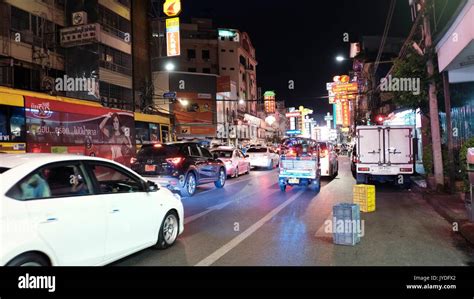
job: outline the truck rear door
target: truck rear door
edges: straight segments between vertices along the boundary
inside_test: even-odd
[[[413,164],[412,133],[412,128],[403,128],[389,127],[385,129],[384,139],[385,137],[385,156],[386,158],[385,163],[390,164]]]
[[[366,128],[358,129],[358,147],[357,151],[359,156],[359,163],[364,164],[376,164],[383,163],[383,132],[381,128],[373,127],[375,128]]]

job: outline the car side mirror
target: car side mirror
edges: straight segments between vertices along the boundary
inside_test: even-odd
[[[146,184],[146,191],[149,192],[157,192],[159,189],[158,183],[157,185],[156,183],[151,181],[147,181]]]

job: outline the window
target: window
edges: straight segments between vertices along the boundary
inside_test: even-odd
[[[194,49],[188,49],[187,51],[187,55],[188,59],[195,59],[196,57],[196,50]]]
[[[202,59],[206,60],[210,59],[210,51],[208,50],[202,50]]]
[[[209,74],[211,72],[210,68],[203,68],[203,73],[205,73]]]
[[[135,178],[121,170],[113,166],[102,164],[91,163],[90,166],[98,184],[100,193],[104,194],[113,193],[130,193],[143,192],[144,188],[143,183],[137,178]]]
[[[0,174],[5,172],[9,170],[9,168],[1,167],[0,168]]]
[[[229,50],[229,52],[234,53],[234,50],[230,49],[232,50]]]
[[[240,58],[239,61],[240,59],[240,64],[244,66],[248,65],[247,64],[247,61],[245,57],[241,55],[239,58]]]
[[[221,49],[221,52],[226,52],[226,50],[225,49]]]
[[[200,157],[201,155],[199,151],[198,146],[193,144],[194,145],[189,145],[189,147],[190,155],[194,157]]]
[[[219,158],[232,158],[232,151],[213,151],[213,154],[217,154]]]
[[[148,123],[142,122],[135,122],[136,143],[137,144],[144,144],[150,141],[150,133]]]
[[[247,153],[265,153],[267,152],[267,148],[249,148],[247,151]]]
[[[58,197],[72,197],[92,194],[92,190],[91,183],[87,177],[85,177],[82,167],[78,164],[62,164],[58,165],[53,165],[44,167],[34,172],[21,181],[8,192],[7,196],[11,197],[18,200],[27,200],[44,199]]]
[[[188,72],[197,72],[197,69],[195,68],[188,68]]]
[[[226,67],[222,67],[222,70],[227,70],[227,68]]]
[[[161,128],[161,134],[162,142],[167,142],[171,141],[170,138],[169,127],[167,126],[162,125],[160,126]]]
[[[209,150],[205,149],[207,148],[201,147],[200,148],[201,152],[203,157],[207,158],[211,158],[213,157]]]
[[[25,142],[26,131],[25,122],[25,115],[24,108],[0,105],[0,142],[4,141],[6,142],[10,141],[19,142]]]
[[[236,69],[233,67],[231,68],[229,69],[233,71]]]
[[[30,30],[30,26],[29,17],[30,17],[29,13],[23,10],[17,8],[13,6],[11,6],[11,28],[17,30],[21,31],[26,30]]]

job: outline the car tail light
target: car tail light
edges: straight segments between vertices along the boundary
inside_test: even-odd
[[[328,154],[328,150],[327,149],[325,150],[321,150],[320,152],[320,156],[321,158],[325,158]]]
[[[400,172],[412,172],[413,171],[412,168],[400,168]]]
[[[368,171],[371,169],[367,167],[360,167],[359,166],[358,171]]]
[[[133,157],[130,159],[130,164],[135,164],[137,162],[137,158]]]
[[[159,148],[163,147],[163,145],[158,143],[159,144],[154,144],[153,147],[155,148]]]
[[[178,165],[185,160],[184,159],[183,157],[176,157],[174,158],[170,158],[166,159],[167,162],[174,165]]]

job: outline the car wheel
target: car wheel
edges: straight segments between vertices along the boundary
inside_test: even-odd
[[[157,249],[164,249],[168,248],[174,244],[177,238],[179,231],[179,221],[176,212],[171,211],[166,214],[164,219],[160,228],[158,236],[158,240],[154,247]]]
[[[193,174],[195,173],[189,173],[186,179],[184,186],[181,190],[181,195],[185,197],[191,197],[195,194],[197,185],[196,178],[197,177]]]
[[[321,183],[320,179],[316,179],[311,182],[310,187],[311,190],[317,192],[315,193],[319,193],[321,188]]]
[[[224,169],[222,167],[219,171],[219,177],[217,181],[215,181],[215,186],[218,188],[223,188],[225,184],[226,178],[226,174]]]
[[[247,169],[246,174],[250,174],[250,171],[251,167],[249,163]]]
[[[42,256],[38,254],[32,253],[27,253],[14,258],[13,260],[6,264],[6,266],[19,267],[33,267],[50,266],[50,264],[48,260]]]

